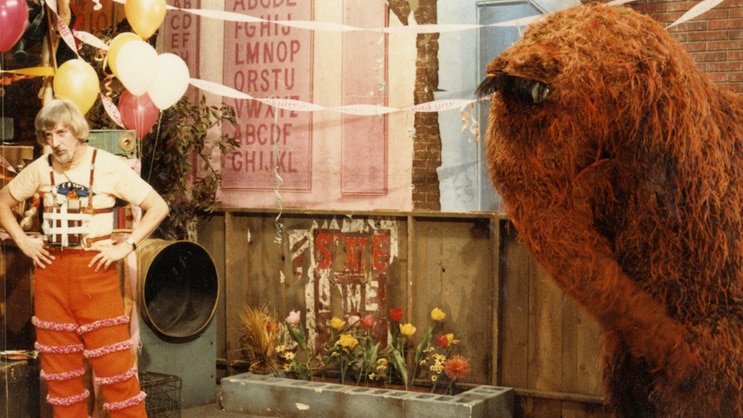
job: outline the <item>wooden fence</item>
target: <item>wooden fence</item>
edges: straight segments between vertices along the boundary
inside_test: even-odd
[[[493,213],[460,214],[379,212],[353,213],[286,211],[280,214],[261,211],[226,211],[200,223],[199,241],[215,259],[223,291],[217,312],[217,358],[218,377],[244,372],[247,365],[240,349],[241,328],[240,315],[246,304],[255,307],[266,306],[281,319],[296,308],[319,324],[330,316],[341,316],[350,309],[363,312],[376,309],[383,313],[392,307],[402,307],[406,320],[421,330],[428,326],[430,310],[438,306],[447,313],[445,328],[461,339],[460,351],[471,360],[472,370],[467,382],[516,387],[518,416],[528,417],[608,417],[603,409],[598,359],[600,339],[597,325],[566,298],[520,244],[516,232],[504,217]],[[325,287],[312,283],[325,280],[332,284]],[[365,293],[353,284],[364,283]],[[368,291],[376,283],[382,287]],[[349,251],[356,244],[359,251]]]

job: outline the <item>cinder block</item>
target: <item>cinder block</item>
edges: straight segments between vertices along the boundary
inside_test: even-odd
[[[222,379],[221,384],[222,389],[221,406],[226,411],[262,416],[297,418],[340,418],[352,416],[356,418],[380,418],[380,412],[389,417],[416,418],[509,418],[513,416],[514,389],[482,385],[454,396],[421,393],[416,392],[308,381],[301,381],[246,373]]]

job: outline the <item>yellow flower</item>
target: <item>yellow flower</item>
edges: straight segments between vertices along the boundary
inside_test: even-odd
[[[340,345],[345,348],[353,349],[358,343],[358,341],[356,338],[349,334],[341,334],[339,338]]]
[[[444,320],[446,316],[446,313],[442,310],[438,308],[434,308],[431,312],[431,316],[432,320],[439,322]]]
[[[454,344],[456,344],[460,342],[460,340],[454,339],[454,335],[453,333],[449,333],[445,335],[448,341],[449,345]]]
[[[411,323],[408,323],[404,324],[400,324],[400,332],[405,336],[411,336],[415,333],[416,329]]]
[[[344,322],[342,319],[335,317],[333,317],[330,322],[331,327],[336,330],[340,330],[345,324],[345,320]]]

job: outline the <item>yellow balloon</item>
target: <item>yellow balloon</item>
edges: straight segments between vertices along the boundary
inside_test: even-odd
[[[118,77],[116,62],[119,52],[123,46],[132,41],[142,41],[142,38],[136,34],[131,32],[126,32],[116,35],[111,41],[106,56],[106,62],[114,76]]]
[[[165,18],[166,10],[166,0],[127,0],[125,4],[125,14],[128,21],[136,33],[144,39],[148,39],[160,26]]]
[[[53,80],[53,89],[56,97],[69,99],[75,103],[83,114],[86,114],[95,102],[99,93],[99,80],[97,74],[92,66],[82,59],[71,59],[59,66]]]

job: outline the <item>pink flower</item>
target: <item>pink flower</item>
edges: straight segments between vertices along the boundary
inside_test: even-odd
[[[403,315],[403,312],[401,308],[397,307],[390,309],[389,314],[390,312],[390,317],[393,321],[398,322],[402,319]]]
[[[285,320],[288,324],[294,325],[298,325],[300,322],[301,318],[301,314],[299,310],[292,310]]]
[[[361,323],[364,328],[368,329],[372,329],[376,325],[376,321],[375,317],[371,314],[367,314],[362,320],[361,318]]]
[[[349,325],[353,325],[359,322],[360,321],[360,317],[357,315],[350,315],[348,318],[348,323]]]

